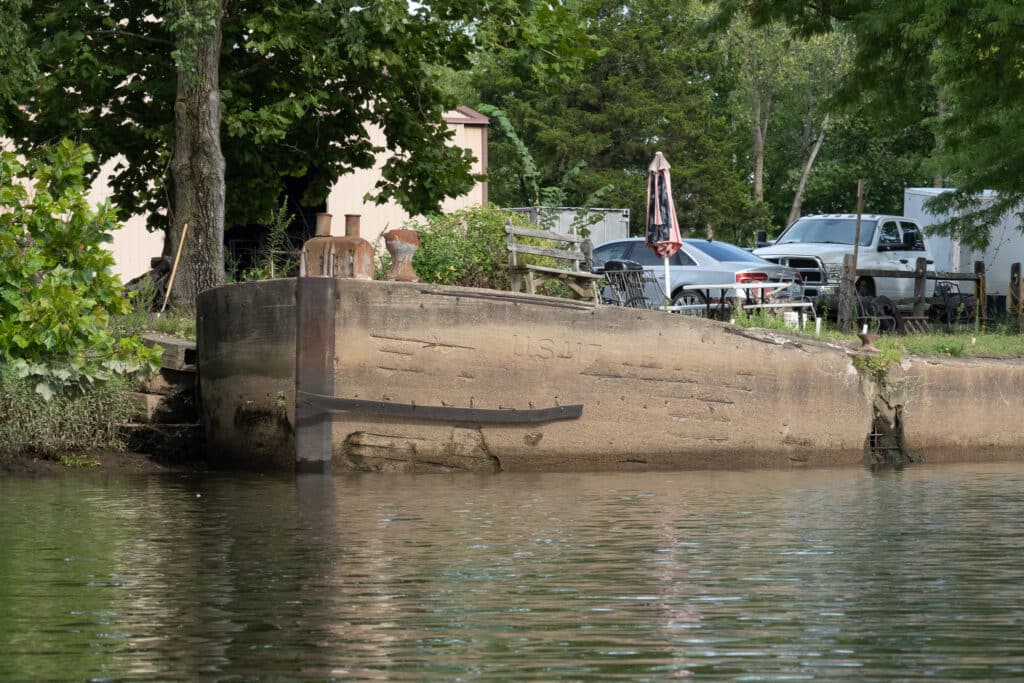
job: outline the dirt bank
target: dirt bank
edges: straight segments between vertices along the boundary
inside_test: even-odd
[[[183,463],[168,464],[146,454],[128,451],[124,452],[104,451],[72,456],[69,464],[62,464],[59,460],[28,455],[21,456],[0,464],[0,476],[55,476],[72,475],[84,472],[95,472],[141,474],[171,473],[196,471],[204,468],[199,463]]]

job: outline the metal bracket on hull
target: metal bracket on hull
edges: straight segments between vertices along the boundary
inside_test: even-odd
[[[583,404],[577,404],[540,409],[519,410],[515,409],[484,409],[443,406],[428,406],[357,399],[346,399],[301,391],[297,391],[296,405],[303,407],[302,414],[312,419],[325,412],[342,412],[375,417],[396,418],[461,423],[514,424],[534,424],[562,420],[577,419],[582,416]]]

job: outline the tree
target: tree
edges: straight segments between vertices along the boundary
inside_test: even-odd
[[[971,246],[982,247],[987,243],[990,224],[1010,212],[1019,212],[1024,201],[1024,132],[1018,124],[1024,113],[1024,91],[1021,87],[1020,65],[1024,59],[1024,45],[1019,38],[1024,21],[1024,6],[1011,0],[967,0],[952,4],[935,0],[921,0],[911,3],[877,3],[870,0],[844,0],[828,3],[806,3],[795,0],[763,0],[753,3],[725,0],[723,16],[748,10],[755,23],[784,20],[806,35],[830,31],[838,23],[857,37],[853,69],[842,94],[846,101],[858,101],[867,95],[891,110],[893,117],[908,123],[925,119],[939,138],[932,146],[932,171],[953,179],[959,189],[935,200],[934,209],[973,209],[973,197],[986,188],[999,191],[999,200],[983,211],[974,211],[943,226]]]
[[[35,72],[35,66],[27,38],[28,30],[21,19],[21,11],[29,0],[5,0],[0,6],[0,71],[4,76],[0,81],[0,134],[5,131],[5,118],[10,115],[9,108],[16,107],[17,92],[33,79]]]
[[[173,210],[170,223],[170,244],[180,243],[179,286],[174,292],[177,302],[192,303],[199,292],[225,283],[223,249],[225,194],[225,163],[221,148],[221,98],[219,78],[222,27],[224,15],[223,0],[167,0],[167,15],[175,18],[171,23],[177,46],[173,54],[177,71],[176,100],[174,104],[174,141],[171,165],[174,193]],[[186,225],[192,225],[192,238],[186,242]]]
[[[229,226],[258,221],[277,207],[286,183],[299,186],[303,206],[321,204],[335,179],[354,169],[371,167],[379,150],[372,145],[366,125],[379,126],[395,153],[385,165],[377,200],[395,199],[413,214],[435,210],[442,198],[464,193],[473,183],[466,151],[447,145],[449,134],[440,116],[455,103],[435,76],[439,67],[468,68],[470,56],[483,44],[515,54],[523,72],[564,69],[560,49],[572,54],[588,44],[578,20],[561,3],[505,0],[448,0],[411,6],[404,0],[302,2],[298,0],[236,0],[220,14],[216,0],[85,0],[71,4],[25,0],[21,17],[38,37],[40,79],[21,95],[29,110],[15,114],[12,133],[23,149],[65,133],[89,140],[101,162],[122,153],[127,159],[112,181],[116,201],[128,211],[151,213],[154,228],[180,224],[196,206],[176,207],[172,222],[163,214],[170,198],[187,203],[176,183],[200,179],[188,161],[216,162],[208,153],[174,156],[177,144],[191,145],[188,115],[175,124],[176,112],[196,114],[219,92],[222,119],[220,144],[225,162],[224,222]],[[207,72],[195,84],[186,79],[189,61]],[[200,257],[220,268],[210,243]],[[219,90],[213,80],[213,58],[219,59]],[[215,145],[209,134],[199,147]],[[188,7],[184,14],[169,11]]]
[[[656,151],[662,151],[671,164],[676,203],[682,228],[703,236],[710,227],[722,238],[741,233],[751,214],[742,170],[734,164],[729,121],[721,107],[720,56],[713,41],[701,33],[702,12],[697,3],[682,1],[666,3],[653,0],[590,0],[580,7],[601,53],[587,63],[577,81],[554,88],[512,74],[499,59],[478,64],[472,80],[482,101],[503,108],[536,161],[539,187],[563,186],[571,203],[582,203],[585,197],[610,184],[616,188],[603,197],[610,206],[631,208],[632,232],[641,231],[645,213],[646,169]],[[507,141],[495,139],[490,146],[492,200],[505,206],[528,205],[534,200],[522,185],[521,156]],[[587,162],[567,188],[561,180],[581,161]]]
[[[734,119],[746,125],[740,127],[753,133],[737,145],[739,158],[751,160],[753,200],[759,206],[767,202],[762,215],[773,223],[786,225],[799,217],[806,187],[813,165],[824,142],[833,107],[832,96],[845,69],[846,37],[836,31],[803,39],[779,21],[761,26],[752,26],[746,14],[735,16],[721,34],[727,67],[737,72],[730,97]]]

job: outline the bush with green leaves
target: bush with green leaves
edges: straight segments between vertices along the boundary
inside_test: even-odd
[[[506,218],[520,224],[525,220],[522,215],[488,205],[459,210],[453,213],[428,216],[426,226],[409,223],[404,226],[418,231],[420,235],[420,246],[413,259],[414,270],[423,282],[504,290],[509,288],[508,258],[504,228]]]
[[[11,153],[0,153],[0,367],[5,374],[28,383],[44,398],[69,390],[81,392],[98,382],[152,372],[159,364],[159,349],[148,349],[135,337],[120,338],[111,330],[111,316],[124,315],[131,309],[120,281],[112,272],[113,257],[102,245],[112,240],[111,232],[119,227],[114,209],[106,204],[94,208],[88,203],[85,166],[93,160],[89,147],[65,140],[45,150],[24,165]]]

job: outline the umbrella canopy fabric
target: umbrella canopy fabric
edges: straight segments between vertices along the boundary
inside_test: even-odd
[[[655,156],[649,167],[647,197],[646,242],[649,248],[662,258],[671,258],[680,248],[682,243],[671,190],[669,164],[660,150]]]

